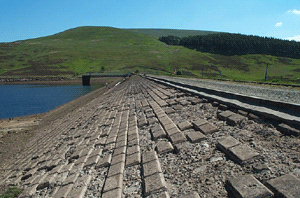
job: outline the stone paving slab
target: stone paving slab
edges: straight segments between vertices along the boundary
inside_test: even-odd
[[[149,176],[144,179],[145,181],[145,186],[144,193],[146,196],[151,194],[152,193],[156,192],[160,190],[167,190],[167,186],[162,173],[156,173],[156,174]]]
[[[148,119],[148,124],[151,125],[155,123],[158,123],[159,122],[157,118],[156,117],[152,117]]]
[[[220,104],[218,108],[220,110],[226,111],[228,107],[226,106],[228,105]]]
[[[166,130],[167,134],[169,137],[178,133],[182,133],[181,132],[175,125],[175,128],[170,129]]]
[[[166,138],[166,132],[165,134],[164,130],[161,125],[157,125],[153,127],[150,129],[150,130],[152,137],[153,140],[156,140],[160,138]]]
[[[77,179],[79,175],[79,173],[74,173],[76,174],[71,174],[67,176],[67,178],[63,181],[62,186],[70,184],[74,184]]]
[[[141,157],[140,152],[138,152],[131,155],[127,156],[126,157],[126,167],[128,167],[140,164],[141,162]]]
[[[184,121],[186,122],[182,122],[177,125],[180,130],[182,131],[193,128],[193,125],[188,121]]]
[[[121,174],[123,175],[124,170],[125,166],[125,162],[121,162],[110,166],[109,168],[108,177],[115,176],[113,175]]]
[[[67,195],[71,190],[73,186],[73,184],[68,184],[68,185],[60,187],[53,197],[54,198],[58,198],[67,197]]]
[[[217,147],[218,148],[225,153],[228,153],[228,150],[231,148],[240,144],[240,142],[231,136],[226,136],[228,137],[223,137],[218,140]]]
[[[127,143],[128,146],[139,145],[139,139],[131,139],[133,140],[129,140]]]
[[[230,125],[234,126],[247,119],[246,118],[246,117],[239,114],[234,114],[232,115],[227,118],[227,123]]]
[[[276,197],[289,198],[293,198],[300,197],[300,179],[295,176],[291,174],[287,174],[277,178],[267,181],[266,185],[274,192]]]
[[[73,186],[72,190],[68,193],[67,198],[83,198],[85,193],[87,189],[87,187],[91,180],[91,175],[81,175],[83,176],[79,177],[75,184]]]
[[[180,132],[175,134],[174,134],[170,136],[169,137],[170,141],[174,144],[175,144],[187,141],[186,137],[185,136],[182,132]]]
[[[133,145],[135,146],[131,146],[127,147],[127,155],[131,155],[135,153],[140,152],[140,146],[138,145]]]
[[[121,154],[114,156],[113,157],[111,161],[111,165],[114,165],[122,162],[125,163],[125,158],[126,160],[125,155],[126,154],[121,153],[123,154]]]
[[[121,198],[122,196],[122,189],[120,188],[116,188],[118,189],[111,190],[106,192],[102,194],[102,198]]]
[[[199,194],[197,192],[193,191],[188,193],[187,193],[181,196],[181,198],[200,198]]]
[[[167,130],[167,132],[175,128],[177,128],[175,124],[172,122],[171,122],[167,124],[163,124],[163,126],[166,132]]]
[[[172,114],[176,112],[173,108],[166,108],[165,113],[169,115],[170,114]]]
[[[143,163],[143,173],[144,177],[147,177],[152,175],[156,173],[162,173],[162,172],[159,161],[157,160],[153,160],[155,161],[146,162],[148,163]]]
[[[148,151],[142,154],[142,163],[146,163],[154,160],[158,160],[158,158],[156,152],[152,150],[153,151]]]
[[[106,178],[105,185],[103,191],[103,193],[116,189],[122,189],[123,181],[123,176],[122,174],[119,174],[109,177]]]
[[[192,98],[188,100],[190,101],[192,105],[194,105],[198,104],[202,102],[202,99],[196,98]]]
[[[148,198],[170,198],[169,194],[165,191],[158,194],[159,195],[154,194],[147,197]]]
[[[98,161],[100,157],[99,155],[95,155],[87,159],[86,163],[85,163],[84,167],[89,167],[95,165]]]
[[[195,131],[190,131],[186,133],[186,136],[188,140],[192,143],[196,143],[201,142],[201,141],[206,139],[206,136],[199,132]]]
[[[156,145],[156,150],[158,154],[163,154],[167,153],[175,151],[174,150],[174,149],[171,143],[170,142],[162,141],[160,142]]]
[[[115,149],[113,155],[114,156],[122,154],[126,154],[126,146],[122,147],[120,147]]]
[[[203,119],[202,120],[201,118],[197,120],[192,122],[194,129],[199,131],[200,130],[200,126],[201,126],[207,123],[207,121]]]
[[[222,112],[217,115],[218,119],[225,121],[226,121],[228,117],[235,114],[234,112],[227,110],[223,112]]]
[[[228,153],[229,157],[238,163],[243,165],[244,164],[250,163],[257,159],[262,157],[258,153],[254,151],[249,147],[243,144],[239,144],[239,145],[229,148]]]
[[[206,135],[209,134],[219,131],[219,129],[213,125],[209,123],[205,123],[207,124],[204,124],[198,127],[198,128],[202,133]]]
[[[103,157],[100,157],[95,167],[96,169],[104,167],[106,167],[110,166],[112,157],[111,155],[107,155]]]
[[[227,181],[227,185],[230,190],[235,197],[246,198],[252,198],[265,197],[265,198],[269,197],[273,197],[273,193],[265,186],[261,183],[254,177],[251,175],[243,175],[235,178],[229,178]]]
[[[172,108],[177,111],[183,110],[184,107],[182,105],[176,104],[178,105],[173,105]]]

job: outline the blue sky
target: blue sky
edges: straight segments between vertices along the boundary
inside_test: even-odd
[[[52,0],[49,1],[39,0],[24,1],[26,0],[2,0],[0,8],[0,42],[8,42],[33,38],[51,35],[72,28],[80,26],[109,26],[119,28],[160,28],[177,29],[204,30],[225,32],[272,37],[284,39],[295,39],[300,41],[300,0],[294,0],[205,0],[207,1],[199,0],[153,0],[149,1],[137,0]]]

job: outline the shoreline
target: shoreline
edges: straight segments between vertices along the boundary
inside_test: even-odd
[[[82,85],[82,79],[78,79],[78,78],[76,79],[58,80],[41,80],[23,81],[8,81],[2,82],[0,79],[0,85]],[[102,78],[92,78],[91,81],[91,85],[93,85],[93,83],[104,83],[110,79],[113,79],[104,77]]]
[[[28,115],[19,117],[0,119],[0,158],[0,167],[4,167],[4,165],[10,162],[20,152],[26,148],[26,143],[33,137],[48,126],[52,124],[57,120],[78,109],[84,106],[103,94],[113,88],[117,82],[121,82],[122,78],[109,78],[104,79],[100,79],[103,83],[108,82],[108,89],[102,87],[62,105],[55,108],[47,112],[39,114]]]

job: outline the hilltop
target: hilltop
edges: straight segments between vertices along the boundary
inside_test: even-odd
[[[109,27],[101,27],[85,26],[67,30],[50,36],[8,43],[0,43],[0,73],[2,77],[9,76],[21,77],[28,76],[69,76],[80,75],[87,72],[100,72],[121,70],[125,72],[138,70],[142,72],[146,70],[153,73],[172,74],[175,68],[182,74],[202,77],[202,70],[205,78],[220,77],[219,70],[220,69],[224,78],[243,80],[263,80],[266,64],[269,64],[269,79],[275,81],[288,79],[289,80],[295,80],[300,77],[299,60],[290,58],[254,54],[250,55],[232,56],[204,53],[186,48],[181,46],[174,46],[168,45],[149,35],[151,33],[141,33],[146,30],[135,30],[121,29]],[[189,31],[182,31],[186,33]]]

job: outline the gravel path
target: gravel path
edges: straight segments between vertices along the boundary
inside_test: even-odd
[[[253,96],[268,99],[286,102],[300,104],[300,91],[298,90],[291,90],[287,88],[272,88],[268,86],[265,87],[261,86],[257,86],[245,84],[220,81],[209,80],[193,79],[188,79],[173,77],[161,76],[158,78],[163,78],[165,79],[192,85],[197,86],[224,91],[235,93],[237,93],[249,96]]]

